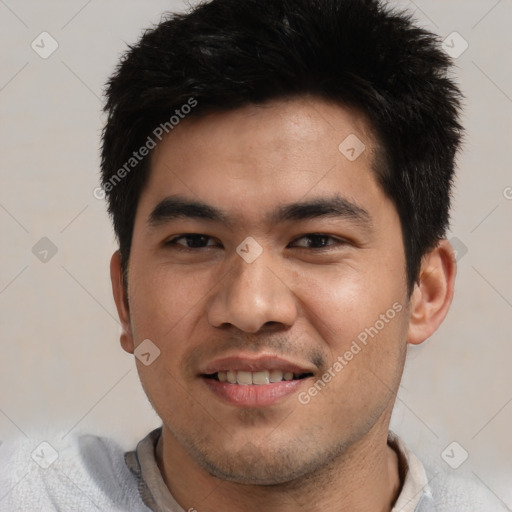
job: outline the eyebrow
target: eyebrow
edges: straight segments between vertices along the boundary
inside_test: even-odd
[[[320,218],[332,218],[347,219],[367,228],[372,226],[371,217],[367,210],[351,201],[337,194],[331,197],[321,197],[310,200],[281,205],[266,215],[265,220],[269,225],[278,224],[291,221],[299,221]],[[149,216],[148,223],[150,227],[157,227],[176,219],[201,219],[221,223],[232,228],[236,222],[234,217],[221,209],[203,202],[189,199],[179,195],[174,195],[166,198],[159,202]]]

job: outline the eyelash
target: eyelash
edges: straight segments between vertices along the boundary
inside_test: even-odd
[[[182,239],[182,238],[187,239],[205,237],[209,240],[212,240],[213,237],[206,235],[194,233],[188,233],[175,237],[164,244],[166,246],[174,246],[176,249],[186,251],[193,251],[199,249],[206,249],[209,247],[216,247],[214,246],[208,246],[196,248],[186,247],[176,243],[176,241]],[[346,240],[341,239],[328,235],[320,233],[308,233],[294,240],[295,241],[299,240],[303,238],[307,238],[320,237],[320,238],[334,240],[335,244],[330,245],[321,247],[298,247],[301,249],[311,249],[316,251],[329,250],[331,247],[348,244]]]

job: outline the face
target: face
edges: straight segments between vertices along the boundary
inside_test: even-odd
[[[164,424],[164,434],[176,450],[213,475],[241,483],[277,484],[315,472],[376,430],[386,431],[403,367],[409,321],[403,240],[397,211],[377,183],[373,168],[376,145],[366,120],[355,111],[312,98],[269,103],[182,121],[159,145],[152,156],[151,173],[137,208],[128,272],[129,323],[122,346],[131,353],[144,339],[151,354],[161,352],[148,366],[136,359],[143,388]]]

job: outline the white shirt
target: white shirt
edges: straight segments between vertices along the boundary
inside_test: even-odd
[[[165,483],[157,465],[155,455],[156,444],[161,433],[161,427],[151,432],[139,442],[135,450],[126,452],[112,439],[91,435],[71,435],[60,441],[52,441],[51,446],[28,440],[0,445],[0,512],[77,512],[98,511],[121,512],[185,512],[175,501]],[[398,436],[390,431],[388,442],[397,452],[402,483],[402,488],[391,512],[497,512],[502,506],[488,490],[476,482],[457,478],[455,474],[444,473],[438,468],[428,471]]]

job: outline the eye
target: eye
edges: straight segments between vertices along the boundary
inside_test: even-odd
[[[188,250],[199,249],[218,246],[212,237],[203,234],[187,233],[173,238],[165,242],[164,246],[174,246],[178,249]],[[347,243],[345,240],[333,237],[329,235],[315,233],[305,235],[297,239],[292,244],[300,248],[320,250],[324,249],[328,249],[334,246],[343,245]],[[306,241],[305,245],[296,242],[302,240]]]
[[[208,245],[208,241],[213,241],[212,237],[206,235],[200,234],[196,234],[188,233],[175,237],[172,239],[165,242],[165,246],[173,245],[176,246],[183,246],[178,249],[184,248],[185,249],[194,249],[201,248],[210,247],[213,245]],[[184,240],[184,243],[180,243],[179,240]]]
[[[308,234],[301,237],[296,240],[309,240],[309,242],[299,247],[304,248],[319,249],[323,249],[328,248],[334,245],[342,245],[346,243],[346,241],[328,235],[320,234]],[[326,243],[330,240],[335,242],[334,243],[328,244]]]

